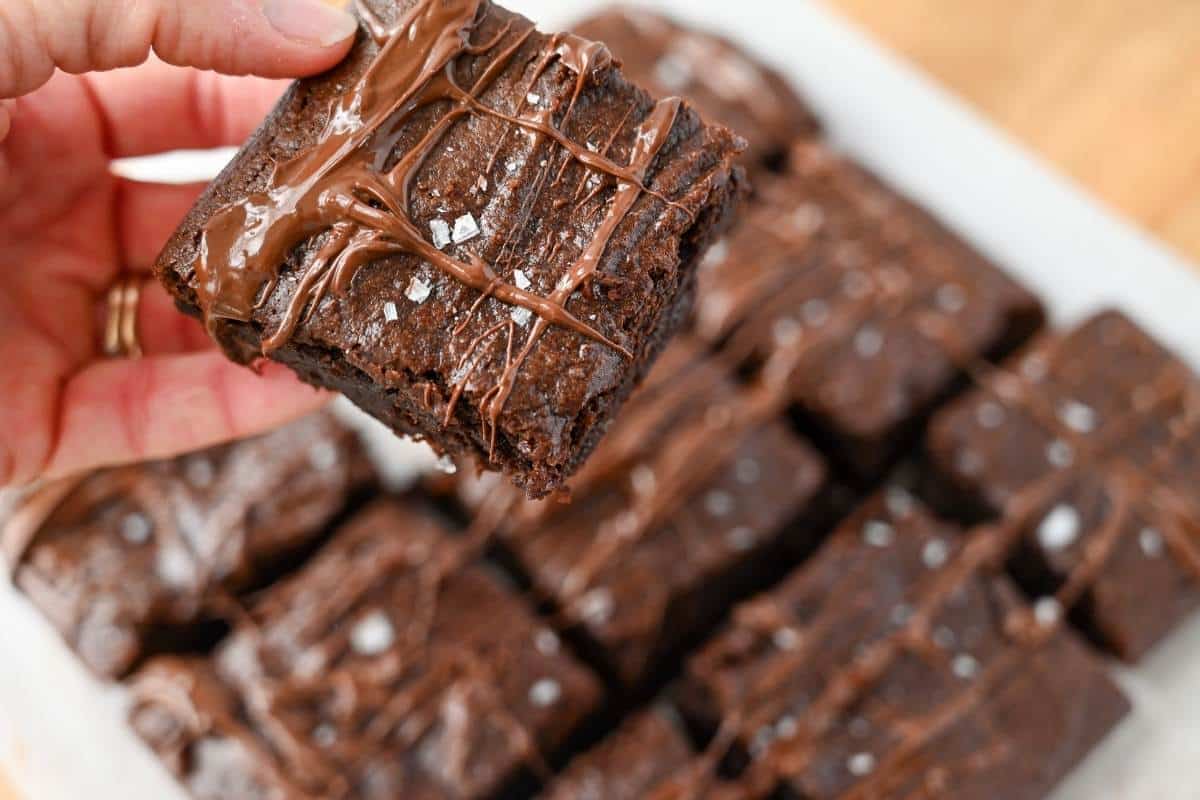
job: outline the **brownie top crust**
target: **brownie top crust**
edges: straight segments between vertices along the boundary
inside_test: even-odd
[[[797,138],[818,135],[820,123],[783,76],[725,37],[681,24],[649,9],[632,6],[618,6],[603,11],[572,26],[573,31],[586,38],[605,43],[619,60],[628,78],[658,96],[681,95],[693,102],[705,117],[725,125],[746,138],[749,144],[745,161],[755,167],[772,166],[784,160],[789,145]]]
[[[143,652],[151,626],[186,626],[196,622],[226,592],[236,592],[258,579],[273,561],[314,543],[357,490],[370,481],[373,472],[355,434],[323,411],[266,435],[167,460],[106,469],[53,484],[27,498],[10,519],[0,521],[0,549],[12,569],[16,583],[55,625],[87,665],[103,676],[117,676],[129,669]]]
[[[331,73],[298,83],[184,222],[158,262],[158,273],[185,308],[201,315],[232,359],[245,362],[270,354],[315,382],[335,382],[305,364],[322,358],[343,361],[376,387],[374,400],[354,399],[397,429],[426,437],[443,452],[484,454],[536,494],[544,493],[572,471],[681,315],[690,295],[692,261],[723,224],[740,189],[733,161],[743,144],[725,129],[707,126],[677,98],[656,101],[624,79],[606,48],[572,35],[541,35],[530,22],[485,0],[359,0],[363,29],[348,59]]]
[[[886,464],[888,452],[904,446],[903,427],[922,417],[948,389],[964,365],[1019,343],[1039,326],[1042,316],[1038,299],[933,218],[860,167],[816,141],[795,145],[787,176],[757,181],[757,202],[749,208],[742,223],[708,252],[700,271],[695,332],[700,338],[721,347],[733,360],[762,366],[788,382],[794,403],[833,443],[832,453],[868,478]]]
[[[910,494],[892,490],[876,496],[845,523],[819,554],[776,589],[734,610],[731,627],[697,654],[689,664],[685,704],[691,713],[710,724],[736,720],[750,764],[746,779],[765,787],[781,780],[802,797],[823,800],[884,797],[1041,798],[1120,720],[1129,706],[1096,660],[1062,625],[1061,613],[1051,604],[1027,605],[1003,573],[1002,563],[1013,542],[1011,530],[986,528],[967,534],[934,518]]]
[[[1022,568],[1025,578],[1044,591],[1058,591],[1067,607],[1078,604],[1101,643],[1123,658],[1137,660],[1200,604],[1200,549],[1192,532],[1200,522],[1200,380],[1191,368],[1122,313],[1104,310],[1070,330],[1044,334],[1000,368],[980,375],[977,387],[935,416],[926,444],[932,460],[959,500],[1017,521],[1025,528]]]
[[[241,797],[210,788],[224,786],[269,787],[248,797],[342,800],[440,800],[448,797],[475,800],[497,797],[525,770],[538,770],[600,701],[599,683],[496,575],[460,549],[452,533],[417,502],[378,501],[346,524],[326,547],[297,574],[267,589],[212,658],[181,670],[178,660],[153,662],[134,682],[133,725],[199,799]],[[230,750],[231,758],[203,758]]]

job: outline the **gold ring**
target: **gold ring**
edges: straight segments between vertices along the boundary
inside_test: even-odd
[[[104,354],[110,357],[138,358],[143,354],[137,332],[137,318],[140,299],[140,283],[137,278],[130,276],[119,280],[108,290],[107,305],[107,317],[104,336]]]

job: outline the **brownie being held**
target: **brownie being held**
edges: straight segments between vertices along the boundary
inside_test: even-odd
[[[215,613],[224,596],[250,586],[271,571],[273,563],[312,544],[374,474],[355,435],[327,413],[319,413],[263,436],[164,461],[112,468],[49,485],[25,499],[11,518],[0,523],[0,544],[19,588],[26,593],[91,669],[103,676],[119,676],[131,668],[162,630],[182,632]]]
[[[611,48],[629,79],[660,96],[680,95],[689,99],[706,118],[725,125],[746,138],[749,144],[744,160],[752,169],[779,165],[785,160],[788,148],[795,139],[819,134],[819,121],[782,75],[724,37],[679,23],[651,10],[634,6],[614,6],[576,23],[572,29],[581,36],[603,43]]]
[[[696,334],[734,359],[788,383],[793,404],[834,455],[863,479],[874,479],[907,447],[925,416],[952,388],[966,363],[1010,351],[1039,327],[1043,314],[1036,298],[926,213],[823,144],[808,142],[794,146],[788,176],[757,181],[757,201],[736,229],[710,251],[701,269]]]
[[[907,493],[892,489],[872,499],[840,528],[817,556],[777,588],[735,609],[731,626],[690,660],[682,698],[687,712],[706,726],[736,720],[748,763],[746,780],[765,789],[780,782],[791,797],[818,800],[907,797],[1042,799],[1124,715],[1128,707],[1099,662],[1065,629],[1053,604],[1026,605],[998,567],[1013,537],[1005,530],[984,530],[968,535],[933,518]]]
[[[328,800],[491,798],[553,754],[600,700],[598,683],[495,576],[470,560],[447,529],[417,505],[382,500],[357,516],[299,573],[267,590],[251,609],[251,619],[237,628],[205,668],[215,679],[236,717],[209,713],[203,696],[180,703],[162,692],[163,674],[154,666],[135,682],[134,726],[200,800],[230,796],[196,788],[277,782],[264,797],[310,797]],[[198,758],[214,739],[220,747],[252,754],[224,763]],[[175,667],[167,664],[167,685],[191,686],[188,675],[172,679]]]
[[[576,469],[599,439],[612,416],[691,306],[696,260],[725,224],[741,189],[742,173],[733,163],[743,143],[724,128],[707,126],[684,101],[654,99],[625,80],[606,48],[572,35],[543,35],[529,22],[486,0],[359,0],[364,29],[346,62],[325,75],[297,83],[242,152],[201,199],[159,259],[156,272],[185,311],[205,318],[210,332],[234,360],[249,363],[265,355],[288,365],[313,384],[337,389],[398,432],[425,438],[442,454],[470,454],[507,473],[532,495],[545,495]]]
[[[1138,660],[1200,605],[1200,552],[1193,534],[1200,522],[1200,377],[1124,315],[1107,310],[1066,332],[1045,334],[934,419],[927,442],[931,458],[959,500],[992,513],[1019,519],[1026,532],[1015,565],[1023,579],[1038,591],[1060,593],[1102,644],[1124,659]]]

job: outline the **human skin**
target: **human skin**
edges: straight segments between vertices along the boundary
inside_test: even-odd
[[[0,487],[104,466],[173,455],[268,429],[322,405],[329,397],[300,384],[285,368],[265,364],[257,374],[224,359],[196,322],[179,314],[149,273],[156,254],[201,191],[201,186],[139,183],[113,175],[111,160],[178,149],[240,144],[263,118],[283,87],[276,79],[322,72],[344,56],[356,26],[350,13],[320,0],[3,0],[0,4]],[[107,290],[123,275],[141,276],[142,298],[137,319],[143,358],[106,358],[101,348]]]

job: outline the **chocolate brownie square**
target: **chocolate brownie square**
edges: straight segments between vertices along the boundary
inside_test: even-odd
[[[141,656],[174,631],[185,641],[189,629],[212,617],[228,594],[245,590],[271,574],[280,561],[313,545],[373,474],[356,436],[326,413],[319,413],[263,436],[164,461],[107,469],[47,486],[27,498],[13,517],[0,526],[0,539],[17,583],[92,670],[109,678],[127,672]]]
[[[845,523],[817,557],[771,592],[735,609],[732,625],[690,661],[682,698],[687,712],[708,726],[730,719],[738,721],[748,762],[746,780],[761,786],[780,780],[789,795],[811,800],[851,797],[936,797],[1040,800],[1125,715],[1128,706],[1097,660],[1063,628],[1051,605],[1026,606],[993,561],[1012,540],[1000,531],[983,529],[970,536],[933,518],[907,494],[893,491],[875,497]]]
[[[584,461],[615,412],[691,307],[697,259],[727,222],[744,180],[734,162],[744,143],[723,128],[706,125],[689,105],[676,99],[657,101],[625,79],[607,49],[570,34],[544,35],[523,18],[485,0],[359,0],[363,29],[348,59],[330,73],[297,83],[188,216],[157,262],[157,274],[184,311],[204,318],[210,332],[233,360],[250,364],[265,355],[293,368],[306,382],[338,390],[398,432],[426,439],[442,454],[478,456],[536,496],[553,490]]]
[[[827,474],[822,459],[778,418],[760,415],[749,393],[741,389],[701,347],[677,339],[623,411],[606,440],[572,482],[570,501],[523,501],[495,479],[466,489],[465,495],[483,517],[506,515],[497,532],[499,541],[539,593],[560,610],[565,624],[583,636],[617,681],[629,688],[643,684],[715,621],[730,603],[779,571],[782,561],[810,551],[818,540],[824,508],[820,498]]]
[[[1021,576],[1040,592],[1060,592],[1099,641],[1127,660],[1138,660],[1200,604],[1200,554],[1193,535],[1200,518],[1200,382],[1188,367],[1119,312],[1106,310],[1068,332],[1046,335],[935,418],[927,444],[931,459],[962,503],[1005,515],[1026,533],[1015,565]]]
[[[724,124],[747,139],[749,146],[744,160],[752,169],[780,165],[785,160],[789,145],[798,138],[819,135],[820,123],[785,77],[727,38],[686,25],[648,9],[619,5],[604,10],[572,26],[573,31],[588,39],[603,42],[620,61],[626,77],[658,96],[686,96],[706,118]]]
[[[760,368],[778,383],[785,383],[805,426],[826,445],[825,450],[862,478],[875,479],[908,445],[925,417],[953,388],[967,363],[1009,351],[1041,325],[1042,312],[1037,299],[924,211],[824,145],[810,142],[795,146],[788,176],[758,183],[758,201],[726,239],[711,250],[701,269],[696,334],[735,359]]]
[[[241,718],[236,734],[194,725],[166,751],[190,751],[210,736],[250,741],[261,754],[238,765],[238,782],[248,768],[282,777],[293,796],[331,798],[490,798],[557,750],[600,700],[598,682],[489,570],[473,562],[443,525],[423,509],[382,500],[355,517],[300,573],[268,589],[214,657],[214,673],[235,697]],[[140,730],[174,730],[171,718],[194,718],[144,690],[133,722]],[[219,782],[193,772],[194,760],[184,760],[181,778],[191,787]]]
[[[657,707],[636,714],[596,747],[574,759],[540,796],[545,800],[645,800],[679,798],[690,800],[750,800],[753,796],[749,790],[718,776],[713,758],[697,756],[682,730],[680,722],[670,707]]]

